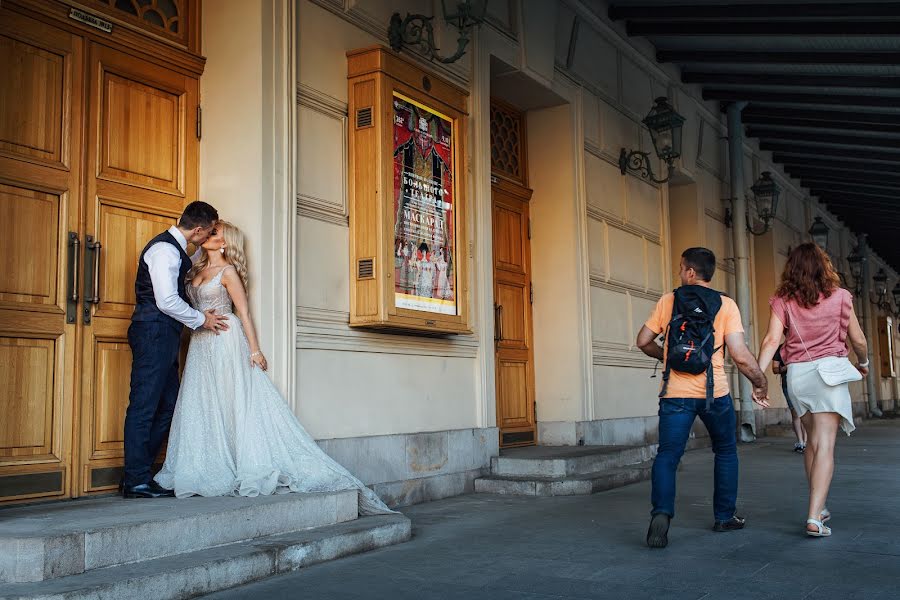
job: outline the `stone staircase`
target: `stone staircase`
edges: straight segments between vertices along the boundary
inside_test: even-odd
[[[358,518],[356,490],[332,493],[292,494],[254,498],[208,498],[133,500],[100,498],[0,509],[0,598],[84,599],[183,599],[217,591],[336,558],[407,541],[411,535],[411,522],[401,514]]]
[[[615,488],[648,479],[656,446],[642,445],[636,446],[538,446],[502,450],[499,456],[492,459],[490,476],[474,480],[476,493],[486,493],[531,496],[551,496],[584,495]]]

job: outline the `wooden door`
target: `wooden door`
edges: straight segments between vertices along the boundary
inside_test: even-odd
[[[493,255],[494,284],[497,424],[500,430],[500,445],[504,447],[535,444],[536,440],[532,319],[532,300],[529,209],[531,190],[504,180],[497,180],[492,189]]]
[[[85,195],[85,261],[81,318],[83,325],[78,469],[80,478],[76,494],[115,489],[122,474],[124,417],[129,398],[131,355],[126,336],[134,304],[134,283],[139,253],[150,239],[174,223],[186,202],[197,199],[198,137],[196,123],[199,90],[197,80],[99,44],[91,44],[88,61],[89,93]]]
[[[71,472],[70,455],[76,352],[76,292],[81,194],[79,185],[83,48],[81,38],[0,7],[0,143],[0,327],[0,502],[68,495]]]

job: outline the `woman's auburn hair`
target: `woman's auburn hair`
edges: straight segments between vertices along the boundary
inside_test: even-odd
[[[828,255],[815,243],[808,242],[798,246],[791,251],[784,268],[779,286],[776,291],[776,296],[787,300],[792,299],[805,309],[817,305],[821,297],[829,298],[835,290],[841,287],[840,279]]]

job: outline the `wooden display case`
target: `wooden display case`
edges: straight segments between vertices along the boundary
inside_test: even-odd
[[[420,331],[448,334],[469,332],[466,205],[466,172],[467,92],[427,72],[383,46],[348,51],[349,145],[350,281],[350,326]]]

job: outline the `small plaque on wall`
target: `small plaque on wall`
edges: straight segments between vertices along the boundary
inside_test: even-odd
[[[466,190],[464,169],[467,92],[423,70],[386,48],[376,47],[348,52],[348,75],[350,112],[354,125],[349,132],[349,165],[351,272],[351,326],[449,333],[468,332],[467,282],[465,209]]]

